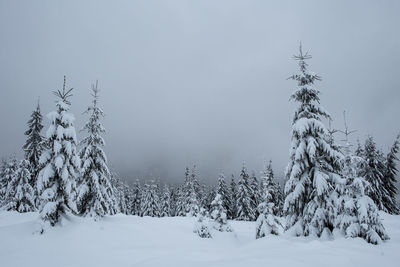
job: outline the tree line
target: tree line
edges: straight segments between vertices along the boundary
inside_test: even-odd
[[[350,237],[360,237],[375,245],[389,238],[379,216],[379,210],[392,214],[399,214],[400,208],[396,200],[397,192],[396,181],[400,135],[396,138],[388,153],[383,153],[377,146],[372,136],[368,137],[362,145],[359,141],[355,150],[348,138],[353,131],[348,129],[346,118],[344,130],[336,131],[326,128],[324,121],[333,119],[320,104],[320,91],[314,86],[321,78],[309,70],[306,61],[312,57],[303,52],[300,45],[300,53],[293,58],[299,63],[299,72],[289,77],[298,84],[290,99],[298,104],[292,122],[289,162],[285,172],[285,187],[281,187],[275,179],[271,161],[266,163],[261,175],[248,171],[244,163],[237,180],[233,176],[228,179],[223,174],[219,174],[216,187],[201,183],[196,166],[190,169],[186,166],[183,183],[178,186],[163,185],[152,179],[143,184],[138,180],[130,187],[108,168],[106,155],[103,149],[105,143],[102,136],[105,130],[101,122],[104,113],[99,106],[99,91],[97,82],[91,88],[92,102],[84,113],[89,117],[82,130],[87,134],[78,142],[74,125],[75,117],[69,112],[73,88],[67,88],[65,76],[62,89],[53,92],[57,100],[55,110],[47,114],[50,124],[43,136],[43,120],[39,104],[29,118],[26,142],[23,146],[25,157],[21,160],[11,157],[2,161],[0,172],[0,204],[3,209],[21,212],[39,211],[42,224],[41,234],[49,227],[57,225],[68,213],[97,219],[107,215],[122,213],[143,216],[198,216],[196,231],[201,237],[211,237],[206,221],[212,220],[216,229],[220,231],[231,231],[226,219],[256,221],[256,238],[272,234],[279,234],[283,231],[289,231],[298,236],[333,236],[338,233]],[[344,142],[337,142],[334,133],[343,133]]]

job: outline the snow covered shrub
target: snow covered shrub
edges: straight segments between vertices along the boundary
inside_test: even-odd
[[[197,220],[195,223],[194,227],[193,232],[197,234],[202,238],[212,238],[212,237],[209,225],[209,221],[207,211],[203,208],[201,208],[199,213],[197,215]]]
[[[217,193],[215,198],[211,204],[211,218],[213,221],[213,228],[221,232],[231,232],[233,231],[227,221],[227,216],[226,211],[223,206],[223,203],[221,195]]]

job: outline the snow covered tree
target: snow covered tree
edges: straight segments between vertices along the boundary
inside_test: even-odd
[[[196,166],[194,165],[191,176],[190,174],[189,176],[189,170],[190,169],[186,168],[185,175],[185,182],[182,193],[184,194],[185,210],[186,216],[196,216],[196,215],[199,211],[199,206],[198,195],[196,191],[197,184],[196,181],[197,174],[196,171]]]
[[[230,186],[230,201],[231,205],[229,209],[230,209],[231,217],[231,219],[234,219],[236,217],[237,211],[236,205],[237,201],[237,197],[236,199],[237,193],[237,186],[234,177],[233,173],[232,176]]]
[[[132,197],[132,214],[135,215],[140,215],[140,211],[141,194],[142,196],[141,190],[140,183],[138,179],[136,179],[132,189],[133,196]]]
[[[101,135],[106,132],[99,119],[104,115],[102,109],[98,107],[99,95],[99,91],[97,81],[96,85],[92,85],[91,93],[93,98],[92,105],[84,112],[90,115],[89,121],[84,126],[82,130],[86,131],[88,135],[81,142],[82,148],[79,153],[81,160],[81,168],[82,174],[78,181],[78,193],[77,200],[78,212],[84,216],[95,217],[102,217],[108,214],[114,214],[114,192],[109,178],[110,174],[107,164],[107,159],[105,153],[102,148],[105,144],[103,137]]]
[[[252,211],[253,209],[255,212],[255,218],[259,217],[258,216],[258,212],[257,208],[260,202],[261,197],[259,187],[259,183],[257,179],[255,171],[252,171],[251,177],[249,178],[250,184],[250,195]]]
[[[211,217],[213,221],[213,228],[221,232],[231,232],[233,231],[227,221],[227,216],[226,211],[223,205],[223,201],[222,196],[218,193],[217,193],[215,198],[211,204]]]
[[[204,208],[201,208],[198,214],[197,215],[197,220],[195,223],[193,232],[197,234],[202,238],[212,238],[212,237],[209,225],[209,220],[207,212]]]
[[[249,176],[247,172],[245,164],[243,164],[243,165],[238,183],[236,204],[237,208],[237,219],[239,220],[250,221],[255,220],[255,211],[252,206],[251,199],[251,190],[250,185]]]
[[[177,189],[177,197],[176,195],[177,200],[175,206],[175,216],[184,216],[186,215],[186,211],[185,194],[184,188],[183,186],[179,186]]]
[[[222,202],[223,206],[226,211],[228,218],[232,218],[232,214],[230,212],[231,203],[230,202],[230,194],[229,189],[225,181],[225,177],[224,174],[221,173],[218,178],[218,183],[216,192],[221,195]]]
[[[50,121],[50,125],[46,134],[46,149],[43,151],[39,161],[41,168],[38,175],[37,188],[41,200],[40,211],[40,217],[43,222],[51,226],[55,226],[60,220],[61,216],[70,211],[75,212],[76,208],[75,200],[76,198],[76,180],[80,171],[80,160],[76,150],[77,139],[75,129],[73,123],[75,119],[73,115],[68,112],[70,105],[69,99],[72,95],[72,89],[66,89],[66,80],[64,75],[64,80],[63,89],[54,92],[57,98],[56,104],[57,110],[52,112],[47,115]],[[44,228],[41,231],[43,234]]]
[[[384,206],[388,213],[393,214],[399,214],[400,210],[398,205],[396,205],[396,198],[398,190],[396,186],[397,182],[397,177],[398,170],[396,165],[399,160],[397,156],[399,151],[400,141],[400,134],[399,134],[386,157],[384,176],[383,179],[385,188],[388,194],[384,199]]]
[[[281,231],[282,226],[277,216],[276,216],[279,212],[276,206],[278,201],[278,196],[277,187],[274,181],[272,166],[270,160],[269,165],[265,164],[262,179],[261,177],[262,200],[258,207],[259,214],[256,224],[256,238],[258,239],[270,234],[279,235]]]
[[[0,207],[7,208],[8,204],[11,200],[10,198],[14,196],[15,194],[14,187],[13,189],[12,182],[15,173],[18,168],[18,162],[15,156],[11,156],[8,160],[3,160],[2,165],[2,170],[0,184]]]
[[[367,183],[362,175],[366,173],[363,170],[366,162],[361,157],[352,155],[348,136],[355,131],[349,131],[347,125],[345,115],[345,130],[341,131],[345,136],[344,152],[345,158],[343,162],[342,175],[344,179],[344,183],[341,187],[343,192],[342,191],[339,197],[339,214],[337,217],[336,227],[348,237],[360,237],[373,244],[377,244],[389,238],[380,220],[378,210],[372,199],[365,194],[365,190]]]
[[[15,210],[22,213],[27,212],[35,211],[35,193],[31,183],[32,176],[29,170],[30,166],[29,161],[25,160],[21,160],[18,165],[16,170],[12,176],[12,178],[9,184],[9,188],[7,192],[6,198],[8,202],[6,206],[6,210]]]
[[[298,87],[291,96],[292,100],[299,102],[299,106],[295,112],[292,125],[292,131],[290,155],[290,160],[286,170],[286,180],[285,191],[286,197],[284,207],[284,211],[287,215],[287,228],[295,227],[295,231],[297,235],[315,235],[319,237],[323,234],[330,234],[333,229],[336,206],[331,197],[337,182],[340,177],[336,174],[340,168],[339,163],[342,156],[333,146],[329,144],[330,139],[328,130],[321,121],[322,118],[330,119],[330,115],[319,105],[320,101],[319,96],[320,92],[315,88],[314,83],[321,78],[314,73],[307,70],[307,63],[304,61],[312,57],[308,53],[303,54],[301,46],[299,55],[294,57],[299,62],[300,72],[290,78],[298,82]]]
[[[27,124],[28,124],[28,129],[25,133],[27,139],[24,145],[23,144],[23,149],[25,153],[25,159],[29,160],[30,168],[30,172],[32,176],[31,183],[32,187],[36,184],[36,180],[39,169],[39,162],[40,156],[44,148],[44,139],[41,134],[43,128],[42,119],[42,114],[41,114],[39,102],[38,103],[36,109],[32,112],[31,117]]]
[[[385,205],[384,206],[385,199],[390,199],[390,195],[386,188],[384,178],[384,174],[385,166],[384,157],[376,147],[375,141],[371,135],[365,140],[364,151],[364,158],[366,162],[364,170],[365,174],[365,178],[369,185],[366,189],[367,195],[374,201],[377,206],[379,210],[387,211]]]
[[[171,216],[170,199],[171,192],[170,191],[168,186],[166,185],[165,184],[164,188],[162,200],[160,213],[160,217],[167,217]]]
[[[159,198],[157,194],[157,185],[154,180],[149,181],[151,182],[145,184],[145,186],[142,198],[141,205],[141,216],[145,216],[158,217],[159,215]]]

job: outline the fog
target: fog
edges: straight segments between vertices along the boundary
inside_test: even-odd
[[[146,1],[0,1],[0,156],[4,157],[13,153],[22,158],[21,148],[25,140],[26,123],[39,98],[42,111],[45,115],[55,108],[55,98],[50,91],[62,88],[63,75],[67,75],[67,86],[74,87],[71,110],[77,118],[75,125],[78,131],[88,117],[81,114],[90,103],[90,85],[98,79],[100,91],[100,104],[107,116],[102,120],[107,131],[105,148],[111,168],[128,180],[152,176],[173,183],[183,180],[184,168],[196,164],[203,181],[214,182],[220,172],[238,174],[243,163],[251,170],[260,171],[265,160],[272,160],[276,175],[281,178],[288,160],[291,122],[296,103],[289,102],[290,93],[296,88],[296,83],[286,78],[297,71],[297,62],[292,59],[301,41],[304,49],[314,56],[309,62],[310,69],[323,77],[316,87],[321,90],[321,103],[332,115],[334,128],[343,128],[342,111],[346,110],[350,127],[357,130],[351,140],[364,140],[369,133],[374,136],[379,147],[387,151],[399,131],[400,69],[399,1],[231,1]]]

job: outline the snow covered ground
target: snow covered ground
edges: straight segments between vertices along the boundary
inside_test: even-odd
[[[99,222],[73,217],[62,226],[51,229],[43,235],[33,234],[37,221],[37,213],[20,214],[16,212],[0,212],[0,266],[5,267],[19,266],[24,267],[43,267],[82,266],[86,267],[152,266],[191,266],[216,266],[220,267],[227,266],[297,266],[337,266],[377,266],[381,267],[400,266],[400,217],[383,214],[384,224],[391,238],[388,242],[377,246],[371,245],[360,239],[350,239],[340,238],[333,241],[314,240],[310,238],[298,238],[287,236],[271,237],[255,240],[254,222],[230,222],[236,233],[219,233],[212,239],[201,239],[192,232],[194,219],[181,217],[167,218],[156,218],[119,215],[106,218]]]

